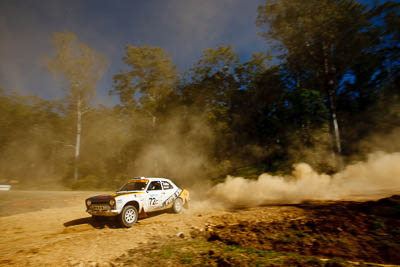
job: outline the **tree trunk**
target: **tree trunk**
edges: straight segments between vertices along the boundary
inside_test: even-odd
[[[75,153],[74,158],[74,182],[76,182],[78,181],[79,173],[79,167],[78,169],[79,161],[80,150],[81,130],[81,121],[82,115],[81,100],[81,96],[78,96],[77,103],[77,121],[76,130],[77,128],[76,135]]]
[[[331,69],[329,63],[329,46],[326,44],[323,45],[324,62],[325,90],[327,94],[328,98],[328,106],[330,114],[330,126],[333,144],[334,150],[339,157],[336,157],[334,152],[334,160],[336,163],[338,169],[342,169],[342,165],[341,161],[340,156],[342,152],[339,126],[337,118],[336,105],[336,91],[333,76],[331,73]]]
[[[341,154],[342,150],[341,145],[340,132],[337,119],[336,110],[336,106],[334,103],[334,98],[333,93],[334,92],[330,91],[328,93],[328,98],[330,114],[331,128],[332,129],[331,132],[333,133],[335,148],[337,149],[335,149],[338,154]]]
[[[151,113],[152,119],[152,124],[153,136],[153,140],[155,141],[157,137],[156,134],[156,127],[157,117],[152,114]],[[159,176],[159,166],[158,162],[159,160],[157,155],[154,159],[154,170],[155,176]]]
[[[152,127],[154,132],[153,133],[155,134],[156,125],[157,117],[153,115],[152,116]]]

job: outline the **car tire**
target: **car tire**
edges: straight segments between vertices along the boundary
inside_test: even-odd
[[[172,212],[176,213],[180,213],[182,211],[183,207],[183,200],[180,198],[176,198],[174,201],[174,203],[172,207]]]
[[[122,211],[119,215],[119,222],[122,227],[130,228],[137,220],[138,218],[138,212],[135,206],[128,205],[124,207]]]

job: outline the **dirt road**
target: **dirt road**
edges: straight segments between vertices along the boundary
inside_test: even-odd
[[[92,222],[91,217],[85,212],[84,199],[101,192],[70,192],[13,191],[0,193],[0,266],[112,266],[115,259],[124,255],[129,251],[145,246],[154,245],[184,238],[189,239],[194,230],[201,232],[209,225],[213,226],[218,224],[229,225],[247,221],[268,223],[272,222],[276,223],[300,219],[305,216],[305,210],[296,206],[269,206],[228,211],[211,207],[200,202],[193,203],[191,209],[175,214],[165,212],[155,214],[141,220],[133,227],[128,229],[120,228],[112,221],[96,223]],[[177,237],[178,233],[183,233],[182,237]]]
[[[127,250],[137,248],[144,244],[155,244],[169,238],[178,239],[177,234],[181,232],[187,237],[192,229],[204,229],[205,225],[227,220],[231,221],[244,219],[248,216],[254,216],[252,210],[231,212],[212,209],[204,205],[193,203],[192,208],[179,214],[165,213],[159,213],[140,220],[135,226],[129,229],[118,228],[113,221],[93,223],[90,216],[85,212],[84,199],[99,192],[66,192],[17,191],[13,192],[0,192],[0,265],[35,266],[54,266],[89,265],[93,261],[107,266],[109,261],[124,254]],[[300,216],[301,211],[293,207],[270,207],[257,214],[259,218],[269,221],[289,217]]]

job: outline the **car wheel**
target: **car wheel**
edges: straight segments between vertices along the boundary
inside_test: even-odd
[[[121,226],[129,228],[130,227],[136,222],[138,217],[138,213],[137,209],[134,206],[128,205],[124,207],[122,211],[119,215],[119,221],[121,225]]]
[[[176,198],[172,207],[172,211],[175,213],[180,213],[182,211],[183,205],[183,200],[180,198]]]

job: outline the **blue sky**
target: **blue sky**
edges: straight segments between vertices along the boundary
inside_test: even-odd
[[[214,48],[223,45],[233,45],[235,50],[240,54],[242,60],[248,60],[251,54],[257,52],[266,52],[268,48],[264,40],[256,34],[262,30],[256,27],[257,5],[264,4],[265,0],[122,0],[114,1],[108,0],[0,0],[0,87],[8,91],[15,90],[23,94],[27,93],[37,95],[49,99],[62,97],[65,93],[63,85],[54,79],[41,62],[41,58],[52,55],[54,51],[50,42],[52,32],[70,31],[78,35],[80,41],[84,42],[106,56],[110,62],[110,66],[97,87],[97,103],[116,103],[119,99],[107,97],[107,92],[112,86],[112,76],[127,68],[121,62],[126,44],[137,46],[147,45],[152,46],[159,46],[166,50],[181,70],[185,70],[199,60],[203,49]]]

